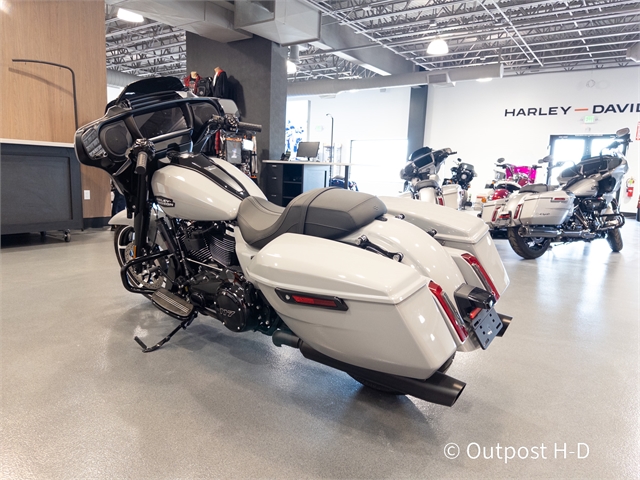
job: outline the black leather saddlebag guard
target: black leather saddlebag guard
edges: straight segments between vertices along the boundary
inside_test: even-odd
[[[338,238],[368,224],[378,217],[386,213],[386,207],[381,200],[370,194],[335,188],[322,188],[309,191],[297,197],[284,209],[258,197],[247,197],[240,205],[238,215],[238,225],[245,241],[255,248],[261,248],[274,239],[285,233],[297,233],[331,239]]]

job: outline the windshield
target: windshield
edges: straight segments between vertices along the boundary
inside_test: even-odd
[[[134,116],[134,120],[144,138],[152,139],[159,136],[188,128],[182,109],[178,107],[171,108]]]

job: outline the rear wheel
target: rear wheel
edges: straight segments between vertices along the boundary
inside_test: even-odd
[[[606,238],[609,244],[612,251],[615,252],[620,252],[623,247],[623,241],[621,235],[619,227],[614,229],[607,232]]]
[[[545,253],[549,247],[552,239],[537,237],[524,237],[519,234],[519,227],[509,227],[507,234],[509,242],[515,252],[520,256],[526,259],[534,259],[539,257]]]

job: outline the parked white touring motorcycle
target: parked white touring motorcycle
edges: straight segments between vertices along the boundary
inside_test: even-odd
[[[405,167],[400,171],[400,176],[405,182],[405,196],[431,203],[445,206],[459,210],[464,209],[467,201],[467,190],[457,183],[441,184],[438,174],[447,157],[456,153],[449,148],[434,150],[428,147],[422,147],[411,154]],[[465,177],[466,187],[475,175],[472,165],[458,163],[458,168],[462,165],[471,167],[471,170],[464,170],[464,175],[470,176],[470,178]]]
[[[223,116],[215,99],[195,97],[167,79],[148,79],[131,85],[104,117],[77,130],[74,146],[81,163],[108,171],[127,199],[127,209],[109,222],[118,226],[114,240],[125,289],[148,296],[156,307],[179,320],[179,325],[157,344],[148,348],[140,338],[135,338],[146,353],[158,349],[180,329],[188,327],[198,313],[215,318],[233,332],[257,331],[270,336],[275,344],[299,349],[306,358],[344,371],[363,384],[384,391],[413,396],[442,405],[453,405],[466,384],[444,374],[456,353],[485,348],[508,327],[511,318],[495,312],[494,306],[509,281],[486,226],[477,218],[408,199],[381,199],[365,193],[335,188],[316,189],[298,196],[285,209],[268,202],[258,187],[232,164],[194,152],[216,129],[260,131],[260,126],[238,122],[233,116]]]
[[[622,178],[628,170],[628,164],[622,153],[630,142],[629,128],[616,131],[616,139],[597,156],[585,159],[575,165],[564,170],[558,178],[561,188],[553,189],[545,184],[533,184],[522,187],[517,194],[511,195],[504,206],[500,210],[494,222],[496,228],[507,228],[509,242],[516,253],[526,259],[539,258],[549,247],[551,242],[590,241],[599,238],[606,238],[613,252],[619,252],[623,247],[620,229],[625,223],[624,216],[620,213],[618,204],[614,197],[621,185]],[[548,156],[541,161],[550,161]]]

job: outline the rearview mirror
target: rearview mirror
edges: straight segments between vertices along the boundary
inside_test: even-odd
[[[503,158],[499,158],[497,161],[497,163],[501,163],[505,162],[505,159]]]
[[[616,132],[616,136],[618,137],[622,137],[630,133],[630,129],[628,128],[624,128],[617,131]]]
[[[547,163],[551,163],[553,159],[551,155],[549,155],[539,160],[538,161],[539,164]]]

